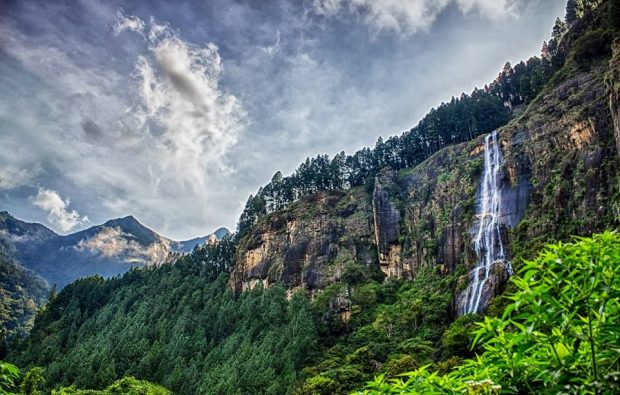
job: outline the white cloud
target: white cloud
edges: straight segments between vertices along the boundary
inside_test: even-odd
[[[11,165],[7,165],[0,168],[0,190],[8,190],[27,185],[31,183],[34,178],[38,173],[40,169],[36,168],[32,169],[20,168]]]
[[[516,0],[375,0],[314,0],[312,4],[314,10],[318,15],[333,16],[344,10],[360,15],[368,25],[372,25],[381,30],[391,30],[405,34],[409,34],[428,29],[436,19],[439,14],[450,4],[455,3],[464,14],[477,10],[482,16],[493,19],[514,15]]]
[[[129,263],[136,263],[157,265],[163,263],[171,249],[169,241],[161,237],[157,241],[145,246],[132,239],[132,236],[124,232],[118,227],[105,227],[92,237],[80,240],[74,248],[80,251],[87,250],[91,252],[100,254],[106,257],[120,257]]]
[[[109,66],[116,61],[104,55],[105,47],[100,48],[87,41],[78,41],[76,36],[58,37],[52,34],[43,38],[29,36],[10,24],[0,25],[0,34],[8,38],[5,49],[14,62],[0,77],[0,84],[7,84],[0,92],[0,117],[3,121],[0,136],[0,189],[12,189],[25,185],[48,185],[47,180],[54,180],[54,189],[70,190],[72,199],[83,207],[105,207],[105,217],[136,214],[163,232],[169,232],[168,223],[185,236],[204,234],[223,223],[230,226],[231,214],[222,209],[222,200],[216,200],[217,188],[229,179],[231,170],[229,152],[244,131],[246,115],[239,100],[221,88],[220,83],[224,70],[218,47],[211,43],[198,46],[187,41],[167,24],[116,14],[115,10],[110,13],[117,16],[106,24],[113,51],[126,67],[119,69]],[[138,41],[127,32],[138,32]],[[46,18],[39,23],[45,27]]]
[[[516,16],[517,8],[517,0],[456,0],[456,2],[459,7],[464,13],[468,13],[477,10],[481,15],[490,19],[500,19],[506,17],[512,17]]]
[[[144,23],[136,17],[124,17],[121,13],[119,23],[123,26],[129,25],[127,20],[132,21],[128,29],[146,33],[148,44],[148,55],[137,57],[135,75],[140,83],[140,96],[143,102],[138,106],[137,115],[141,127],[160,137],[156,140],[157,149],[167,154],[159,156],[158,163],[165,170],[158,175],[157,183],[182,175],[194,189],[205,190],[205,174],[210,166],[225,170],[221,159],[238,140],[244,128],[245,113],[238,99],[220,89],[219,82],[224,69],[217,47],[213,42],[199,47],[185,41],[167,25],[158,24],[153,18],[146,28]]]
[[[120,9],[117,13],[117,19],[112,27],[115,34],[117,35],[126,30],[128,30],[141,33],[144,30],[145,24],[140,18],[133,16],[125,16]]]
[[[88,218],[85,216],[82,217],[76,210],[69,210],[69,206],[70,202],[69,198],[63,200],[59,194],[55,191],[43,188],[40,188],[37,195],[30,197],[31,202],[36,206],[48,212],[47,218],[50,223],[58,227],[63,232],[67,232],[73,229],[77,226],[88,222]]]
[[[0,205],[29,220],[46,221],[44,212],[32,206],[28,198],[41,185],[71,195],[71,205],[98,222],[132,213],[161,233],[181,240],[208,233],[222,224],[233,228],[240,205],[278,170],[290,173],[306,156],[354,149],[373,144],[377,136],[405,130],[433,105],[494,76],[504,62],[537,52],[556,15],[536,13],[553,1],[519,0],[517,10],[529,16],[507,20],[506,25],[479,20],[478,16],[511,15],[511,0],[445,0],[416,2],[410,1],[337,0],[316,2],[325,18],[309,18],[304,12],[315,0],[264,2],[259,6],[215,0],[208,10],[189,2],[171,14],[158,0],[136,10],[153,13],[157,18],[119,15],[113,2],[80,1],[81,7],[64,7],[52,2],[20,1],[11,5],[11,17],[0,23],[0,34],[3,38],[0,60],[0,177],[18,187],[0,191]],[[453,19],[453,24],[434,23],[442,5],[474,17]],[[394,34],[410,34],[431,24],[436,35],[393,42]],[[380,30],[382,25],[388,34],[368,37],[368,30]],[[220,170],[222,166],[235,168],[234,176]],[[558,4],[555,9],[561,13],[565,4]],[[207,42],[226,43],[218,48]],[[522,7],[527,1],[536,6]]]
[[[268,56],[272,57],[279,52],[280,48],[281,33],[279,29],[276,32],[276,39],[273,45],[261,47],[262,51],[264,51]]]

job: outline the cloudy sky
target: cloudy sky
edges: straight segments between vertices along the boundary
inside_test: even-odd
[[[205,0],[197,1],[125,0],[60,0],[56,1],[0,0],[0,208],[22,219],[43,223],[62,234],[130,214],[163,235],[179,240],[209,233],[219,226],[233,228],[246,198],[279,170],[290,174],[305,157],[323,153],[351,152],[374,143],[378,137],[398,134],[410,128],[433,106],[491,81],[507,60],[513,63],[537,54],[556,17],[563,14],[565,0]]]

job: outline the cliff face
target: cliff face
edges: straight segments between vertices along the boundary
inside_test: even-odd
[[[387,277],[410,278],[423,266],[434,266],[446,274],[457,273],[460,277],[454,290],[455,308],[463,303],[463,291],[470,280],[470,271],[479,261],[471,244],[480,219],[480,183],[484,149],[482,136],[475,140],[443,149],[418,166],[398,172],[385,169],[375,178],[373,191],[358,188],[345,192],[324,192],[301,200],[284,211],[273,213],[263,218],[240,244],[231,285],[238,290],[251,288],[260,282],[267,286],[278,280],[290,288],[303,288],[314,292],[340,280],[344,262],[355,261],[375,270],[380,269]],[[589,72],[578,73],[540,95],[521,116],[499,131],[498,140],[503,159],[499,179],[501,202],[499,228],[508,259],[518,267],[518,260],[551,239],[563,239],[573,234],[587,234],[614,224],[613,203],[618,162],[608,90],[603,79],[604,72],[601,66]],[[492,270],[481,297],[484,307],[504,287],[509,274],[510,266],[503,263]],[[612,110],[618,102],[612,96]]]
[[[331,192],[319,193],[292,205],[286,210],[274,213],[262,219],[253,229],[250,235],[241,241],[236,261],[236,268],[231,278],[232,286],[238,290],[249,290],[261,282],[265,287],[275,282],[281,282],[291,289],[301,287],[310,291],[321,289],[330,284],[340,280],[344,264],[350,261],[361,263],[368,268],[374,267],[377,261],[374,243],[371,202],[367,193],[363,189],[359,188],[346,192]]]
[[[620,154],[620,40],[616,40],[612,46],[612,59],[610,62],[610,69],[608,82],[608,86],[610,91],[609,96],[609,101],[610,109],[613,120],[614,132],[618,153]]]
[[[390,197],[390,190],[398,192],[399,190],[395,173],[388,168],[383,173],[378,175],[375,179],[375,184],[372,199],[373,218],[375,242],[377,248],[379,265],[384,274],[390,277],[400,277],[411,275],[411,268],[407,265],[403,263],[401,259],[402,251],[399,241],[401,224],[401,215],[397,206]]]
[[[608,93],[603,79],[605,66],[579,74],[541,95],[524,115],[503,130],[504,142],[522,140],[521,145],[505,144],[506,170],[512,184],[524,173],[528,173],[532,184],[526,216],[511,233],[515,255],[527,255],[533,253],[545,242],[551,239],[562,240],[573,234],[590,234],[594,231],[617,225],[617,219],[613,212],[614,200],[617,189],[618,154],[615,146],[612,120],[608,105]]]

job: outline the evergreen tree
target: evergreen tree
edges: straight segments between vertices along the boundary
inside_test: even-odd
[[[608,5],[608,11],[610,27],[616,32],[620,32],[620,0],[609,0]]]
[[[568,25],[572,25],[582,16],[584,11],[584,7],[583,0],[567,0],[565,20]]]

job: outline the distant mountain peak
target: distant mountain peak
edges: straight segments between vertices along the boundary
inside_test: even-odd
[[[137,226],[146,227],[140,223],[133,215],[129,215],[127,216],[109,220],[105,222],[102,226]]]
[[[0,211],[0,229],[15,236],[23,237],[24,236],[45,239],[57,236],[57,234],[52,230],[41,224],[37,223],[26,222],[15,218],[12,214],[7,211]]]
[[[224,227],[221,227],[216,230],[212,233],[218,238],[216,239],[220,240],[224,237],[231,234],[230,230],[228,228]]]

